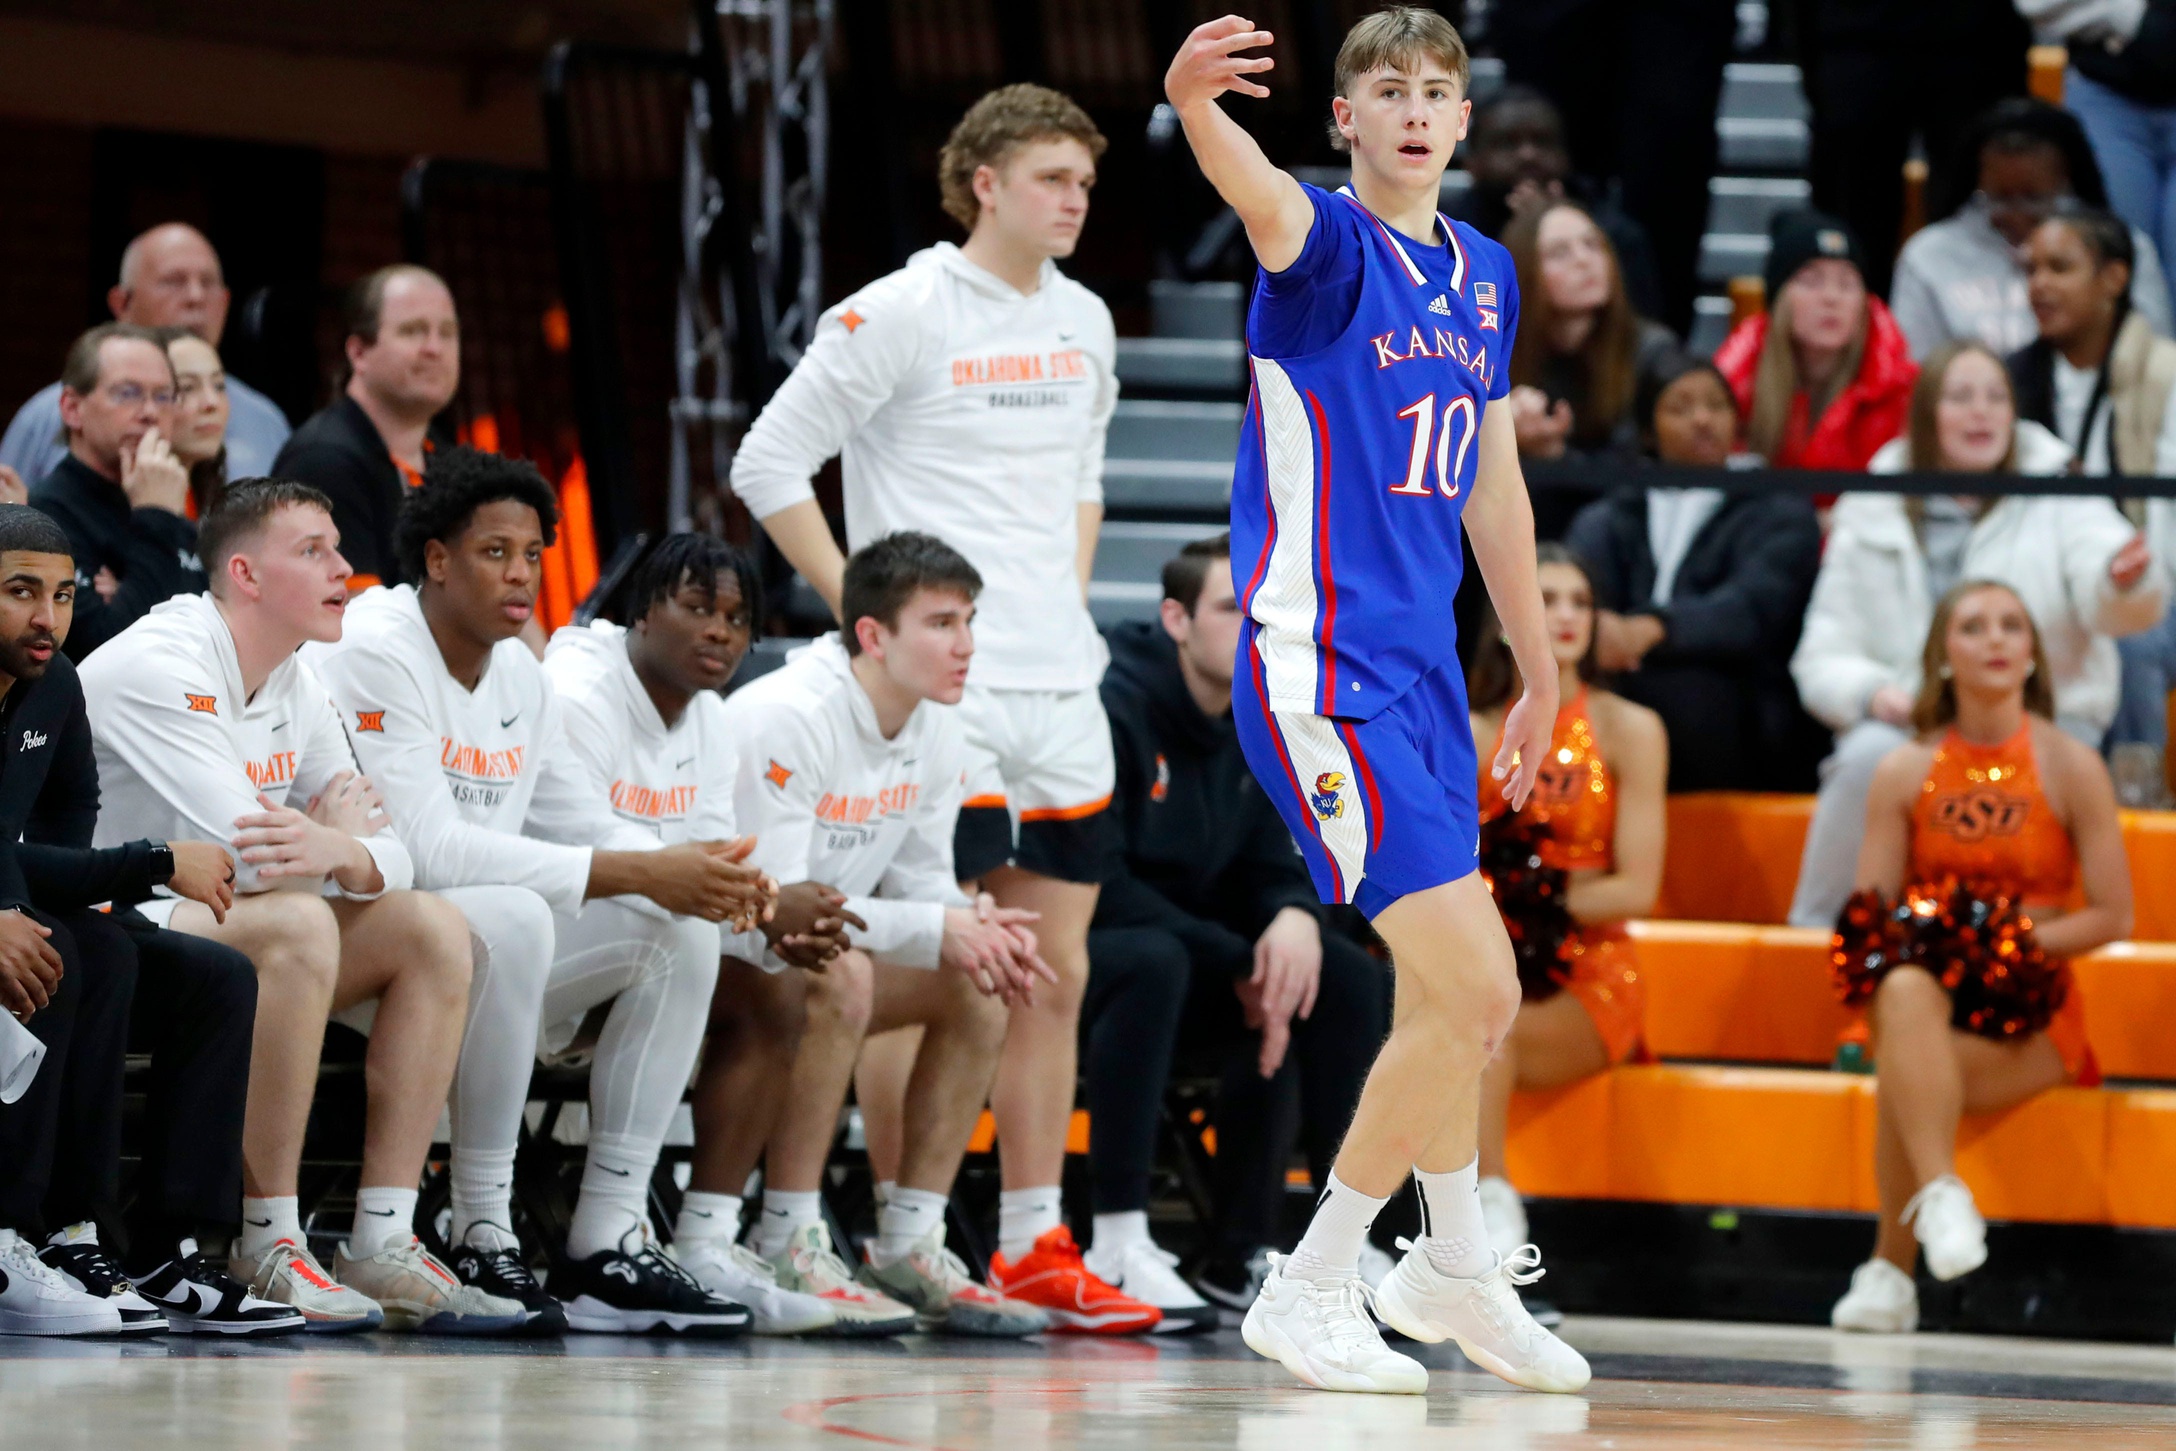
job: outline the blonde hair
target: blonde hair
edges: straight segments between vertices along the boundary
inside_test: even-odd
[[[1955,611],[1967,596],[1996,589],[2012,597],[2025,615],[2032,638],[2032,668],[2023,682],[2023,705],[2027,712],[2053,722],[2056,710],[2051,674],[2038,623],[2014,588],[1997,580],[1978,578],[1961,581],[1946,592],[1937,605],[1923,649],[1921,682],[1911,715],[1914,730],[1924,734],[1952,724],[1957,715],[1955,684],[1947,672],[1947,636]]]
[[[1911,470],[1918,472],[1940,471],[1943,467],[1938,432],[1938,411],[1948,371],[1960,357],[1976,353],[1991,360],[2010,395],[2013,418],[2009,445],[1995,472],[2012,473],[2016,471],[2017,436],[2015,391],[2003,359],[1976,339],[1957,339],[1936,347],[1923,361],[1909,401],[1907,429]]]
[[[974,191],[974,177],[982,165],[1000,169],[1015,149],[1035,142],[1060,139],[1078,140],[1098,160],[1109,143],[1083,108],[1064,94],[1036,84],[1018,83],[990,92],[976,102],[953,128],[939,156],[939,181],[944,211],[971,231],[980,218],[981,205]]]
[[[1425,59],[1437,61],[1448,71],[1462,96],[1469,86],[1469,51],[1455,27],[1434,9],[1407,5],[1395,5],[1361,19],[1346,35],[1334,63],[1334,89],[1337,96],[1348,97],[1354,81],[1386,66],[1409,70]],[[1350,151],[1350,144],[1340,132],[1333,114],[1329,128],[1331,146],[1340,151]]]
[[[1782,442],[1796,394],[1808,391],[1808,429],[1857,376],[1863,363],[1871,309],[1862,307],[1860,320],[1836,367],[1818,394],[1811,394],[1800,374],[1791,335],[1792,323],[1788,283],[1775,300],[1755,373],[1751,404],[1746,426],[1748,447],[1754,453],[1773,461]]]

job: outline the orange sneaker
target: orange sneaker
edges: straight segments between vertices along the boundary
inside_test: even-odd
[[[1152,1332],[1159,1325],[1163,1313],[1155,1306],[1124,1294],[1089,1272],[1067,1226],[1061,1225],[1039,1236],[1030,1252],[1013,1264],[1000,1252],[990,1260],[989,1283],[1004,1296],[1038,1307],[1050,1317],[1053,1331],[1114,1335]]]

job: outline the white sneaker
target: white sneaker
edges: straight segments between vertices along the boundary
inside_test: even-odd
[[[1948,1282],[1979,1268],[1987,1259],[1986,1226],[1968,1186],[1953,1173],[1929,1181],[1907,1204],[1900,1219],[1910,1225],[1923,1250],[1926,1267],[1935,1280]]]
[[[1907,1334],[1915,1331],[1919,1320],[1914,1279],[1888,1260],[1876,1257],[1854,1270],[1848,1291],[1832,1308],[1831,1325],[1838,1330],[1888,1334]]]
[[[1371,1291],[1379,1290],[1381,1285],[1395,1267],[1395,1260],[1371,1241],[1363,1241],[1357,1260],[1358,1274]]]
[[[1577,1351],[1535,1322],[1516,1290],[1541,1278],[1540,1253],[1533,1245],[1523,1245],[1513,1257],[1497,1255],[1494,1267],[1475,1278],[1454,1277],[1437,1270],[1422,1247],[1401,1239],[1405,1254],[1378,1293],[1377,1310],[1384,1323],[1408,1337],[1428,1344],[1454,1338],[1469,1359],[1509,1382],[1535,1391],[1576,1393],[1592,1379],[1589,1365]]]
[[[1522,1246],[1529,1242],[1528,1222],[1521,1194],[1510,1182],[1498,1175],[1479,1180],[1477,1194],[1486,1231],[1488,1246],[1507,1261],[1511,1260]]]
[[[745,1246],[718,1237],[674,1244],[666,1251],[709,1293],[748,1307],[752,1316],[749,1329],[758,1334],[794,1335],[829,1331],[836,1326],[838,1315],[828,1303],[814,1295],[781,1288],[773,1266]]]
[[[243,1283],[254,1297],[292,1307],[302,1316],[307,1330],[314,1333],[353,1333],[380,1328],[386,1319],[381,1306],[370,1297],[334,1279],[306,1246],[282,1238],[254,1258],[234,1252],[226,1269],[233,1278]]]
[[[1428,1372],[1418,1361],[1387,1348],[1369,1310],[1373,1295],[1358,1277],[1321,1281],[1285,1274],[1283,1255],[1269,1255],[1269,1273],[1242,1324],[1242,1337],[1251,1350],[1280,1363],[1305,1383],[1317,1388],[1336,1391],[1425,1395]]]
[[[1158,1247],[1151,1239],[1134,1239],[1108,1251],[1097,1245],[1082,1256],[1089,1272],[1127,1296],[1156,1306],[1163,1314],[1151,1334],[1182,1334],[1219,1328],[1220,1313],[1176,1273],[1177,1256]]]
[[[41,1261],[35,1249],[12,1230],[0,1229],[0,1334],[48,1336],[69,1336],[119,1333],[124,1329],[121,1311],[111,1298],[94,1296],[70,1285],[64,1277]]]

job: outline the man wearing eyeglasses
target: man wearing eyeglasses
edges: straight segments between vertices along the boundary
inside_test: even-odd
[[[73,547],[80,590],[65,653],[77,662],[170,596],[204,592],[207,580],[196,558],[196,525],[187,517],[188,475],[168,444],[176,383],[165,351],[151,331],[132,324],[111,322],[88,330],[72,344],[63,367],[59,407],[69,452],[31,491],[30,502],[61,524]]]

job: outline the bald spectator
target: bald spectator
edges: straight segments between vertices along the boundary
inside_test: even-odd
[[[69,446],[59,462],[30,492],[30,502],[60,524],[70,539],[80,586],[64,649],[77,662],[170,596],[203,592],[207,581],[196,559],[196,525],[186,516],[190,475],[168,442],[176,400],[175,376],[159,332],[125,323],[107,323],[86,332],[70,347],[64,365],[57,408]]]
[[[393,547],[394,524],[405,492],[423,482],[432,419],[452,401],[459,384],[459,328],[451,292],[435,273],[414,265],[395,265],[370,274],[349,293],[345,353],[348,376],[340,395],[297,430],[274,464],[277,476],[309,483],[331,497],[341,550],[355,571],[349,588],[407,582]]]
[[[199,231],[183,223],[167,223],[150,229],[133,240],[123,252],[117,285],[108,291],[107,302],[115,320],[144,327],[183,327],[217,348],[221,342],[230,300],[217,253]],[[231,413],[226,436],[228,477],[264,475],[290,435],[289,423],[276,403],[231,376],[226,382]],[[70,451],[59,412],[62,385],[57,382],[36,394],[20,408],[0,441],[0,467],[11,468],[25,482],[34,484],[52,471]]]

